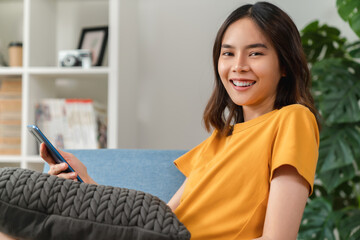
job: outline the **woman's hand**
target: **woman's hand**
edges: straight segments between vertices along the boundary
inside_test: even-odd
[[[61,150],[57,149],[62,156],[67,162],[69,164],[64,163],[56,164],[48,152],[46,146],[43,142],[40,146],[40,156],[49,164],[50,168],[48,174],[53,175],[55,175],[59,177],[67,179],[71,179],[77,181],[77,175],[79,174],[80,178],[86,183],[96,184],[96,182],[88,175],[86,166],[77,158],[72,154]],[[75,170],[75,172],[66,173],[62,172],[68,168],[68,164]]]

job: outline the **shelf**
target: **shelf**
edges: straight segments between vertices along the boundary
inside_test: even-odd
[[[45,161],[38,155],[32,155],[24,157],[25,156],[15,155],[1,155],[0,158],[0,163],[19,163],[23,160],[30,163],[42,163]]]
[[[102,67],[84,68],[68,68],[48,67],[41,67],[37,68],[31,68],[28,70],[29,74],[43,77],[58,78],[65,77],[63,78],[68,78],[95,77],[103,77],[107,78],[109,71],[110,70],[106,67]]]
[[[21,75],[25,72],[28,72],[29,74],[45,76],[62,76],[66,77],[90,75],[98,75],[107,76],[109,72],[109,68],[107,67],[98,67],[86,68],[76,67],[70,68],[48,67],[34,67],[26,69],[22,67],[0,67],[0,76],[16,76]]]
[[[23,74],[24,73],[24,69],[21,67],[0,67],[0,76],[18,76]]]
[[[30,74],[30,76],[39,77],[37,78],[46,79],[71,78],[78,79],[94,79],[95,81],[100,80],[98,81],[103,81],[103,79],[107,79],[109,74],[109,68],[107,67],[97,67],[87,68],[75,67],[71,68],[49,67],[35,67],[33,68],[29,68],[26,72]]]
[[[22,157],[19,155],[0,155],[0,163],[17,163],[21,162]]]
[[[60,76],[66,77],[90,75],[102,75],[106,76],[107,75],[109,71],[108,67],[98,67],[86,68],[76,67],[70,68],[50,67],[32,67],[34,68],[29,68],[28,73],[33,75],[50,76],[55,77],[53,76],[59,77]]]
[[[34,106],[40,100],[46,98],[89,98],[99,102],[106,106],[108,103],[108,83],[109,71],[107,67],[96,67],[88,69],[74,68],[40,67],[42,68],[29,68],[27,72],[29,75],[29,91],[30,89],[29,100],[30,106]],[[30,116],[34,116],[34,112],[30,108]],[[29,119],[34,119],[33,117]]]

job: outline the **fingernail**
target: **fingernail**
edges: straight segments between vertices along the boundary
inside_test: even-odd
[[[61,163],[61,167],[66,167],[68,165],[65,163]]]

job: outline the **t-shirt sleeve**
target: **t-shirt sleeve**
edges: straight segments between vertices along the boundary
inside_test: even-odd
[[[281,166],[288,165],[295,167],[299,174],[309,183],[310,187],[309,195],[312,195],[316,168],[318,158],[319,140],[319,131],[315,117],[311,111],[303,106],[289,111],[285,112],[280,120],[279,127],[274,142],[272,156],[272,161],[270,164],[270,177],[269,181],[271,181],[275,170]]]
[[[174,161],[175,166],[187,177],[189,176],[193,168],[194,162],[197,158],[199,154],[200,150],[200,145],[191,150],[187,153],[180,157]]]
[[[186,177],[188,177],[192,169],[192,161],[194,154],[194,150],[196,149],[192,149],[192,150],[180,157],[174,161],[175,166],[177,167],[179,171],[183,173]]]
[[[194,167],[194,165],[198,163],[198,161],[201,157],[201,155],[204,150],[211,140],[212,139],[216,136],[216,131],[214,131],[211,136],[194,148],[187,153],[180,157],[174,161],[175,166],[187,177],[188,177]]]

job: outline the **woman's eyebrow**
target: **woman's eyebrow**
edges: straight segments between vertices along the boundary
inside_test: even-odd
[[[263,48],[268,49],[268,48],[265,44],[261,43],[254,43],[256,44],[251,44],[246,46],[245,48],[247,49],[256,48]]]
[[[268,48],[265,44],[261,43],[253,43],[255,44],[250,44],[245,46],[245,49],[258,48],[263,48],[268,49]],[[221,48],[229,48],[234,49],[235,47],[229,44],[223,44],[222,43]]]
[[[221,48],[235,48],[235,47],[229,44],[223,44],[222,43]]]

